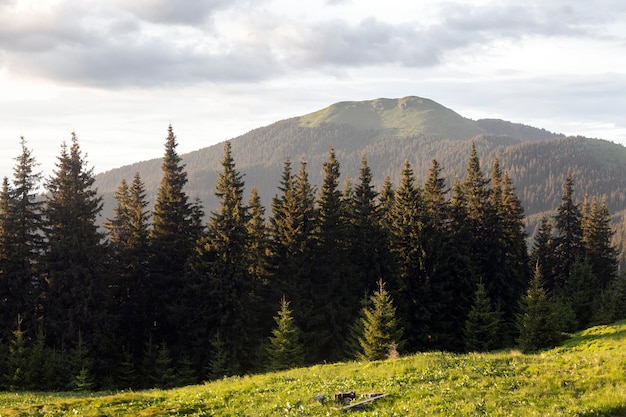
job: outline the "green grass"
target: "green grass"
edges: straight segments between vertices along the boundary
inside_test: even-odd
[[[340,102],[313,113],[300,117],[300,125],[304,127],[316,127],[323,123],[329,123],[346,124],[364,130],[373,130],[379,132],[379,137],[404,137],[424,133],[455,140],[466,140],[485,132],[472,121],[464,118],[456,113],[430,100],[417,97],[406,97],[399,99],[378,99],[367,101]]]
[[[420,354],[393,360],[364,363],[355,362],[316,366],[277,373],[229,378],[205,384],[166,391],[156,390],[138,392],[98,393],[79,395],[72,393],[0,393],[0,416],[339,416],[347,414],[361,416],[626,416],[626,321],[609,326],[595,327],[575,335],[558,348],[531,355],[524,355],[516,351],[460,355],[436,352]],[[363,394],[373,392],[391,394],[360,410],[341,410],[332,399],[334,393],[350,390]],[[327,399],[323,404],[312,397],[323,394]]]

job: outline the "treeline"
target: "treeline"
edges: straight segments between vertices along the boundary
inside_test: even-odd
[[[54,390],[171,387],[232,375],[361,357],[368,358],[430,350],[462,351],[495,349],[520,344],[527,351],[555,343],[561,333],[625,316],[626,285],[619,277],[606,204],[596,199],[573,202],[573,177],[568,176],[556,217],[545,219],[530,252],[527,248],[523,209],[508,172],[494,159],[490,177],[484,175],[474,146],[471,151],[464,178],[448,189],[439,163],[434,159],[423,186],[418,184],[409,161],[403,165],[397,186],[388,177],[380,191],[375,189],[367,162],[363,157],[358,180],[340,182],[340,166],[332,147],[324,164],[320,189],[310,184],[306,160],[295,170],[290,160],[285,161],[278,190],[267,213],[255,189],[245,198],[243,176],[236,167],[230,143],[226,142],[214,193],[220,206],[206,215],[199,200],[191,201],[185,190],[188,175],[177,152],[176,137],[170,125],[162,165],[162,177],[153,210],[149,212],[145,186],[139,174],[121,182],[115,194],[116,206],[102,233],[96,224],[103,202],[94,187],[93,169],[87,167],[75,135],[69,145],[63,143],[54,174],[45,181],[45,201],[37,197],[42,175],[35,172],[36,162],[24,139],[11,182],[5,177],[0,195],[0,359],[2,389]]]

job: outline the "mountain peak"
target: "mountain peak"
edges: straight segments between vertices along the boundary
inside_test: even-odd
[[[351,101],[339,102],[318,111],[299,117],[299,123],[301,127],[317,127],[323,124],[345,124],[361,130],[377,131],[379,137],[397,137],[412,136],[424,134],[437,137],[456,140],[466,140],[486,132],[472,120],[463,117],[450,109],[443,106],[430,99],[414,96],[393,99],[381,98],[364,101]]]

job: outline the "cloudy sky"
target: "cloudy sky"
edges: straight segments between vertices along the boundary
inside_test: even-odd
[[[402,97],[412,95],[430,98],[470,118],[494,117],[540,127],[556,132],[602,138],[626,144],[626,3],[622,0],[525,0],[371,1],[362,0],[141,0],[0,0],[0,175],[11,175],[21,136],[25,137],[45,175],[49,176],[63,141],[75,131],[89,163],[98,172],[137,161],[161,157],[168,124],[173,124],[181,153],[199,149],[282,119],[309,113],[339,101]]]

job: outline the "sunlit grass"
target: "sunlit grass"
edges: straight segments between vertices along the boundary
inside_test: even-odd
[[[228,378],[200,385],[165,391],[157,390],[133,392],[80,394],[68,393],[0,393],[0,416],[329,416],[349,414],[362,416],[626,416],[626,321],[610,326],[600,326],[579,333],[557,348],[533,355],[523,355],[517,351],[459,355],[436,352],[419,354],[394,360],[365,363],[355,362],[325,365],[261,375]],[[334,393],[352,390],[360,394],[377,392],[391,394],[360,410],[346,411],[333,401]],[[326,397],[324,403],[313,398],[322,395]]]

